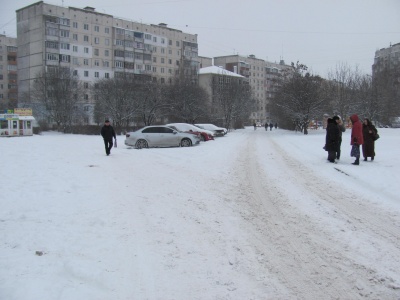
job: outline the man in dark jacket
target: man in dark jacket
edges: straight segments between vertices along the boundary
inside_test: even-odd
[[[339,131],[339,135],[337,144],[336,157],[339,161],[340,158],[341,150],[342,137],[342,133],[345,132],[346,129],[344,124],[343,123],[343,122],[339,116],[334,116],[333,119],[336,123],[338,127]]]
[[[116,141],[116,136],[115,132],[113,128],[110,124],[109,119],[105,120],[105,123],[101,130],[101,134],[104,140],[105,148],[107,157],[109,154],[110,156],[110,151],[113,146],[113,137]]]

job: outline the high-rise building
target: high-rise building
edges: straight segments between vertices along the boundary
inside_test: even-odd
[[[98,12],[92,7],[78,8],[57,6],[41,1],[17,10],[17,29],[19,94],[24,101],[29,103],[33,81],[39,72],[42,72],[49,68],[59,66],[71,68],[85,84],[87,91],[84,96],[83,109],[88,112],[87,123],[93,123],[93,113],[90,117],[96,99],[91,96],[89,86],[98,79],[125,76],[141,77],[162,83],[172,83],[174,76],[184,76],[196,81],[199,67],[197,35],[170,28],[164,22],[157,25],[138,22],[120,18],[107,14]]]
[[[18,99],[17,66],[17,39],[12,37],[7,37],[6,35],[0,34],[0,110],[11,109],[15,108],[17,104]]]
[[[276,90],[276,79],[281,73],[285,69],[290,66],[285,65],[283,60],[278,63],[274,63],[259,59],[253,55],[249,55],[248,57],[237,55],[229,55],[231,56],[214,57],[214,65],[222,67],[227,70],[241,75],[247,78],[250,86],[251,86],[256,102],[256,107],[255,111],[251,113],[250,120],[253,124],[258,122],[263,123],[274,121],[271,118],[269,106],[270,100],[274,97]]]
[[[391,70],[389,71],[397,70],[400,74],[400,43],[396,43],[398,44],[391,45],[387,48],[383,48],[375,52],[374,63],[372,67],[373,75],[377,73],[381,72],[385,70]]]

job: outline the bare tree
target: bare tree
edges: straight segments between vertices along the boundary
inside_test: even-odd
[[[42,115],[50,119],[57,124],[58,130],[62,128],[66,131],[72,124],[74,119],[78,116],[79,112],[78,107],[78,103],[81,102],[83,93],[81,84],[77,75],[75,75],[72,69],[64,67],[47,67],[47,71],[39,72],[33,82],[33,88],[32,97],[39,105],[35,106],[39,109],[42,108]]]
[[[334,114],[339,114],[344,118],[348,117],[353,113],[359,110],[362,100],[357,97],[358,90],[362,76],[357,66],[353,69],[345,63],[341,63],[336,66],[335,70],[328,72],[328,81],[326,86],[328,90],[326,94],[329,102],[329,110]]]
[[[203,117],[207,115],[207,104],[208,96],[206,91],[196,83],[188,79],[183,78],[183,79],[176,78],[173,84],[166,87],[166,95],[167,101],[171,104],[170,107],[171,112],[170,113],[171,117],[183,122],[190,123],[195,123],[198,119]]]
[[[220,78],[215,78],[212,83],[212,99],[213,115],[214,119],[222,120],[222,125],[226,128],[235,127],[232,125],[238,125],[238,123],[242,123],[249,118],[251,112],[254,108],[255,99],[254,98],[249,84],[241,78],[220,75]]]
[[[322,93],[322,86],[323,80],[320,76],[315,76],[307,72],[307,66],[298,63],[296,65],[292,64],[292,70],[289,72],[285,72],[278,90],[276,96],[271,102],[273,108],[274,114],[280,117],[280,120],[285,119],[291,122],[295,128],[300,130],[307,134],[308,132],[308,126],[311,120],[322,114],[325,100]],[[283,122],[283,124],[287,126],[289,122]]]
[[[135,90],[136,81],[131,77],[126,76],[126,77],[106,79],[102,79],[96,82],[92,87],[93,95],[94,93],[96,99],[95,110],[95,118],[99,121],[108,118],[112,119],[114,125],[117,131],[124,127],[128,127],[133,120],[135,116],[139,111],[140,103]]]

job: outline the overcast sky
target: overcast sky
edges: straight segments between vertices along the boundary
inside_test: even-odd
[[[47,3],[82,8],[86,6],[96,7],[96,11],[149,24],[167,23],[169,27],[181,30],[188,33],[198,34],[199,55],[211,57],[235,54],[246,56],[253,54],[258,58],[278,63],[281,58],[287,63],[299,61],[309,67],[313,73],[325,76],[340,63],[345,63],[352,67],[358,66],[362,72],[370,74],[376,49],[388,47],[392,44],[400,43],[400,0],[96,0],[61,0],[59,1],[44,1]],[[16,25],[15,10],[36,2],[27,0],[1,0],[0,19],[0,32],[16,37]]]

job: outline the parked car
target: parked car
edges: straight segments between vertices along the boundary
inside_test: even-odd
[[[215,138],[213,137],[214,133],[213,132],[208,130],[202,129],[191,124],[185,123],[171,123],[166,125],[178,131],[180,131],[190,133],[197,133],[201,135],[201,140],[204,141],[212,140]]]
[[[180,132],[171,128],[167,126],[161,125],[155,126],[147,126],[138,130],[133,132],[129,132],[126,134],[125,145],[134,147],[138,149],[152,147],[189,147],[200,143],[200,136],[188,133]]]
[[[223,136],[228,133],[226,128],[219,127],[212,124],[195,124],[197,127],[208,130],[213,131],[215,134],[215,136]]]

